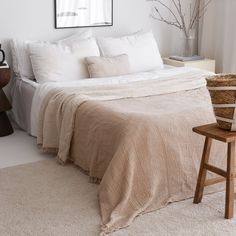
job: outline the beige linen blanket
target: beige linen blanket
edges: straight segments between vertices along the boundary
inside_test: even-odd
[[[93,177],[101,180],[99,191],[99,200],[103,224],[102,233],[109,233],[129,225],[136,216],[159,209],[168,203],[188,198],[193,196],[203,145],[203,138],[192,133],[192,127],[207,123],[215,122],[208,93],[205,87],[206,72],[192,71],[181,75],[147,81],[134,82],[121,85],[97,86],[93,88],[89,87],[71,88],[64,89],[60,88],[52,90],[43,101],[39,120],[38,143],[45,150],[56,150],[60,161],[64,163],[70,159]],[[213,148],[214,162],[219,166],[224,166],[225,159],[221,157],[226,151],[218,144]],[[217,187],[210,190],[215,191]]]

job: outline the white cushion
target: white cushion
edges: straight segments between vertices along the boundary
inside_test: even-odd
[[[75,80],[85,78],[89,78],[89,74],[86,66],[84,60],[85,57],[95,56],[99,56],[100,54],[96,41],[93,37],[89,39],[79,41],[71,47],[59,44],[39,43],[34,43],[29,45],[29,49],[32,65],[36,80],[40,83],[51,82]]]
[[[133,35],[126,36],[118,38],[100,38],[97,40],[101,51],[102,56],[109,57],[125,54],[129,56],[129,60],[131,68],[131,73],[154,70],[155,69],[163,69],[163,62],[155,39],[152,32],[151,32],[141,33],[139,32]]]
[[[37,42],[38,41],[25,41],[13,39],[10,43],[11,47],[13,64],[13,70],[17,76],[21,77],[25,77],[29,79],[34,79],[34,75],[29,55],[29,44]],[[92,36],[92,32],[91,30],[88,30],[74,34],[71,36],[67,38],[58,41],[57,43],[61,44],[62,45],[73,45],[77,41],[81,39],[86,39],[91,37]]]

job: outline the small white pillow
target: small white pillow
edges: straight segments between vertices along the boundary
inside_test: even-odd
[[[83,40],[78,41],[77,44],[72,47],[65,46],[60,44],[38,43],[30,44],[29,49],[32,65],[36,80],[40,83],[51,82],[58,82],[63,81],[76,80],[90,77],[86,66],[84,60],[85,57],[96,56],[100,55],[98,47],[94,38]]]
[[[130,73],[130,68],[129,59],[127,55],[118,55],[120,56],[110,57],[87,57],[85,60],[87,64],[89,73],[91,78],[95,78],[110,77],[117,76],[126,75]]]
[[[162,59],[155,39],[151,31],[146,33],[141,33],[139,32],[133,35],[126,36],[118,38],[100,38],[97,40],[102,54],[102,56],[109,57],[125,54],[128,55],[131,68],[131,73],[133,73],[153,70],[156,69],[160,69],[164,68]]]
[[[13,70],[17,76],[25,77],[32,80],[35,78],[32,67],[29,55],[29,44],[38,42],[40,41],[26,41],[13,39],[10,43],[11,47],[12,56],[13,64]],[[71,36],[67,38],[58,41],[56,42],[62,45],[71,45],[75,44],[78,40],[85,39],[92,37],[92,32],[91,30],[88,30],[74,34]]]
[[[12,55],[13,69],[14,73],[19,77],[25,77],[32,80],[34,79],[34,75],[33,72],[32,67],[28,53],[28,49],[29,43],[31,43],[34,41],[27,41],[15,40],[16,39],[10,41]]]

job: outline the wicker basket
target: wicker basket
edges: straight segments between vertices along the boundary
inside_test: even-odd
[[[231,131],[236,131],[236,114],[235,110],[236,106],[236,73],[235,75],[231,74],[227,75],[218,75],[207,78],[207,87],[209,91],[211,98],[213,106],[214,111],[218,125],[223,129]]]

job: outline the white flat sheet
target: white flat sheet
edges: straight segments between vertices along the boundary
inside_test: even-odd
[[[92,87],[96,88],[96,86],[101,85],[111,85],[130,83],[135,81],[139,81],[150,80],[167,77],[197,70],[192,68],[182,67],[176,68],[170,67],[172,68],[160,70],[140,73],[122,76],[116,77],[103,78],[95,79],[86,79],[67,82],[53,82],[45,83],[37,87],[33,100],[32,104],[31,115],[31,135],[37,136],[38,117],[40,110],[41,105],[43,100],[48,93],[50,91],[55,88],[72,87]]]

